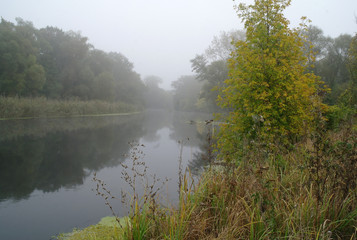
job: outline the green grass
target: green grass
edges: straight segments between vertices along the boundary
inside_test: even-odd
[[[0,95],[0,120],[9,119],[43,118],[78,116],[84,116],[105,115],[125,113],[135,112],[141,110],[139,107],[121,102],[108,102],[96,100],[85,101],[75,100],[61,100],[47,99],[43,97],[33,98],[5,97]]]
[[[115,217],[106,217],[101,219],[101,220],[98,224],[90,226],[82,230],[78,229],[74,229],[71,233],[63,234],[57,236],[57,240],[99,240],[99,239],[103,240],[122,239],[123,231],[122,227],[126,226],[128,222],[128,218],[122,218],[119,220],[121,227]]]

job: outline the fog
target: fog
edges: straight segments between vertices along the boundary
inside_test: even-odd
[[[113,51],[123,53],[134,65],[134,70],[140,74],[142,78],[152,75],[156,75],[163,79],[161,86],[166,89],[171,89],[171,82],[177,80],[180,76],[192,74],[190,59],[194,58],[196,54],[202,53],[216,35],[223,31],[229,31],[233,29],[243,29],[243,25],[238,18],[233,6],[241,2],[250,3],[254,1],[208,0],[176,0],[172,1],[162,0],[154,0],[150,1],[138,0],[125,1],[121,0],[106,0],[102,1],[86,0],[60,0],[49,1],[41,0],[35,1],[15,0],[9,1],[1,0],[0,16],[8,21],[15,22],[15,17],[20,17],[27,21],[31,21],[36,28],[51,26],[57,27],[66,31],[71,30],[80,31],[82,35],[88,37],[90,42],[94,47],[108,52]],[[306,16],[312,20],[312,24],[321,28],[325,34],[334,37],[344,33],[355,34],[357,27],[355,17],[357,13],[357,0],[294,0],[286,12],[286,16],[291,22],[293,26],[297,25],[301,16]]]

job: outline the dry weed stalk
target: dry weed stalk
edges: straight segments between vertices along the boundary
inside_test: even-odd
[[[126,234],[129,239],[133,238],[137,229],[133,228],[141,228],[136,223],[140,224],[143,219],[140,219],[141,215],[151,218],[155,220],[156,215],[162,214],[156,211],[159,209],[158,194],[169,180],[166,178],[162,180],[156,176],[156,174],[148,176],[148,168],[144,160],[145,155],[142,149],[145,146],[136,142],[129,142],[130,148],[129,154],[125,156],[129,159],[128,163],[121,163],[122,169],[121,174],[121,178],[129,185],[130,191],[128,192],[121,190],[121,197],[115,197],[104,182],[104,181],[97,178],[97,174],[94,173],[93,181],[96,182],[96,194],[102,197],[109,208],[112,214],[121,227],[127,230]],[[120,200],[122,204],[130,208],[128,214],[131,221],[126,226],[122,226],[120,222],[120,218],[114,209],[111,200]]]

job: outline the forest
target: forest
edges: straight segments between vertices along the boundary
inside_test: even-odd
[[[142,99],[132,96],[141,96],[145,87],[138,74],[133,71],[133,65],[126,57],[119,53],[106,53],[96,49],[88,43],[88,39],[75,32],[65,32],[55,27],[48,27],[41,29],[35,29],[32,24],[21,19],[17,19],[17,25],[2,19],[0,26],[0,42],[1,63],[0,72],[0,91],[2,95],[7,96],[35,97],[43,95],[47,98],[60,99],[77,98],[83,100],[89,100],[96,99],[110,101],[120,101],[137,104],[141,103]]]

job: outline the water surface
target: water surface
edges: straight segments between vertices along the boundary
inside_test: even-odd
[[[58,233],[71,231],[74,227],[81,228],[98,222],[102,217],[111,215],[110,211],[105,205],[103,200],[94,191],[96,184],[92,179],[94,171],[100,179],[106,182],[108,186],[116,196],[120,196],[120,189],[129,190],[128,186],[121,177],[122,168],[121,163],[130,164],[131,160],[126,156],[130,150],[129,142],[139,142],[144,153],[143,159],[148,167],[148,173],[164,179],[166,176],[170,179],[162,193],[168,201],[175,202],[177,197],[179,162],[181,145],[183,144],[182,159],[183,168],[190,166],[194,172],[205,164],[200,157],[200,152],[204,149],[206,142],[206,125],[201,122],[210,119],[211,115],[157,111],[149,111],[144,113],[128,116],[120,116],[26,120],[0,121],[0,239],[49,239]],[[115,210],[119,216],[127,215],[127,209],[117,200],[112,203]]]

